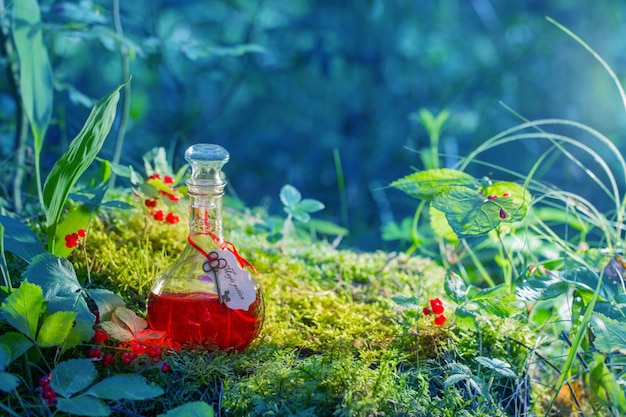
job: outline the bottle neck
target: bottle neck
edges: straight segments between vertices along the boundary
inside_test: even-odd
[[[195,239],[201,236],[208,236],[219,246],[223,245],[224,241],[222,225],[222,206],[223,186],[195,186],[189,185],[188,192],[190,200],[189,211],[189,235]]]

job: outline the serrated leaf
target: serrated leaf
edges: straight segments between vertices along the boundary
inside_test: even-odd
[[[301,194],[294,186],[287,184],[281,188],[279,196],[282,203],[285,207],[294,207],[302,200]]]
[[[113,312],[114,316],[122,322],[134,336],[149,326],[146,320],[140,317],[133,311],[125,307],[119,307]]]
[[[434,198],[434,196],[452,186],[465,187],[471,190],[478,190],[479,183],[470,175],[460,171],[446,168],[440,169],[433,169],[417,172],[395,181],[391,183],[391,186],[400,190],[416,198],[430,200]]]
[[[508,363],[497,358],[489,358],[480,356],[475,359],[482,365],[496,372],[501,376],[508,378],[514,378],[516,377],[515,373],[511,369],[511,365]]]
[[[134,340],[134,335],[124,326],[120,324],[110,321],[104,321],[100,323],[100,327],[109,334],[111,338],[118,341],[123,342]]]
[[[595,336],[594,345],[598,352],[609,353],[626,349],[626,323],[615,320],[599,313],[593,313],[592,328]]]
[[[182,405],[171,410],[164,414],[159,414],[158,417],[214,417],[214,411],[212,407],[208,404],[200,401],[196,401]]]
[[[27,226],[18,220],[7,216],[0,216],[0,223],[4,228],[4,242],[6,245],[6,250],[29,262],[36,256],[47,251],[36,234]]]
[[[37,337],[37,344],[42,347],[46,347],[59,346],[64,344],[72,329],[76,316],[75,312],[60,311],[52,314],[46,317],[45,318],[39,330]]]
[[[13,327],[30,339],[34,340],[36,335],[39,319],[45,308],[42,288],[25,280],[18,289],[6,298],[2,304],[1,316]]]
[[[72,141],[68,150],[57,160],[46,179],[43,189],[43,195],[46,217],[46,225],[48,229],[49,249],[54,251],[56,230],[69,193],[79,178],[92,163],[100,150],[109,132],[116,114],[116,108],[119,97],[119,91],[123,84],[99,101],[93,108],[82,129]]]
[[[114,310],[119,307],[125,307],[125,302],[121,297],[110,290],[98,288],[88,289],[86,291],[88,295],[95,303],[98,310],[100,321],[105,321],[110,319]]]
[[[10,355],[10,361],[14,361],[27,351],[34,345],[33,341],[27,338],[24,334],[16,332],[6,332],[0,336],[0,344],[2,344],[9,349]]]
[[[454,244],[458,243],[459,239],[457,235],[451,227],[446,218],[445,213],[437,209],[430,205],[429,208],[429,223],[431,228],[436,235]]]
[[[148,384],[143,377],[136,375],[115,375],[101,381],[89,389],[86,394],[94,396],[102,399],[115,400],[127,399],[130,400],[142,400],[156,397],[163,394],[163,390],[159,387]]]
[[[460,382],[466,381],[469,379],[469,375],[459,374],[454,374],[450,376],[444,381],[444,387],[449,387],[454,385]]]
[[[83,390],[93,383],[97,376],[97,371],[91,359],[71,359],[60,363],[52,370],[50,384],[53,389],[61,396],[67,398]]]
[[[432,203],[433,207],[445,213],[448,223],[457,235],[461,238],[484,235],[494,229],[503,222],[521,221],[526,215],[526,206],[519,207],[512,198],[504,198],[490,199],[477,192],[465,187],[454,186],[446,189],[435,196]]]
[[[82,395],[71,398],[59,398],[56,407],[58,410],[72,415],[91,417],[100,417],[109,416],[111,413],[111,409],[103,401],[88,395]]]

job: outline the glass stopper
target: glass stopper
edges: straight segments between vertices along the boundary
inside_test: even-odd
[[[220,146],[215,144],[195,144],[188,148],[185,153],[185,158],[190,164],[192,171],[191,177],[186,183],[191,186],[216,185],[224,186],[227,182],[222,178],[221,171],[222,167],[229,161],[229,154],[227,150]]]

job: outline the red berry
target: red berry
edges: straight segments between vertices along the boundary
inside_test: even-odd
[[[115,359],[113,355],[110,353],[108,353],[104,355],[103,361],[102,363],[104,367],[107,367],[112,365],[115,363]]]
[[[175,214],[170,212],[170,213],[167,214],[166,219],[167,223],[172,224],[178,223],[180,220],[179,216],[175,215]]]
[[[38,384],[40,387],[49,386],[50,382],[50,378],[48,375],[44,375],[39,379]]]
[[[65,236],[65,246],[68,248],[72,248],[77,246],[78,244],[78,234],[76,233],[72,233],[74,234],[69,234]]]
[[[77,235],[82,238],[84,238],[86,235],[86,231],[84,229],[80,229],[77,231]]]
[[[135,358],[135,354],[132,352],[126,352],[121,355],[122,362],[127,365],[130,365]]]
[[[147,347],[147,355],[154,359],[157,358],[157,359],[161,357],[162,353],[162,352],[161,348],[155,345],[151,345]]]
[[[444,307],[442,302],[439,298],[435,298],[430,300],[430,305],[432,309],[432,312],[437,315],[442,314],[444,311]]]
[[[162,210],[159,210],[155,212],[153,218],[154,216],[154,220],[159,221],[163,221],[164,217],[164,214]]]
[[[178,195],[174,194],[168,194],[168,196],[170,200],[170,201],[175,202],[179,201],[180,197]]]
[[[428,315],[432,314],[432,312],[430,308],[426,307],[424,308],[423,309],[423,313],[424,315]]]
[[[55,395],[48,399],[47,400],[48,404],[51,405],[55,405],[57,404],[57,400],[56,393]]]
[[[102,353],[100,349],[95,348],[90,350],[87,353],[87,357],[90,358],[94,359],[98,359],[101,357]]]
[[[136,342],[132,345],[131,349],[132,353],[136,355],[138,355],[145,354],[147,350],[147,347],[140,343]]]
[[[446,319],[445,315],[441,314],[443,315],[439,315],[434,319],[434,323],[435,325],[440,327],[444,325],[446,321]]]
[[[174,179],[170,176],[166,175],[163,180],[165,184],[172,184],[174,183]]]
[[[511,195],[509,193],[506,193],[502,194],[502,197],[508,197]]]
[[[488,201],[489,200],[493,200],[498,198],[498,196],[496,195],[489,195],[491,196],[487,196]]]
[[[171,368],[170,363],[166,361],[162,363],[161,370],[163,373],[168,373]]]
[[[42,393],[42,397],[47,400],[51,400],[52,398],[56,398],[56,394],[53,389],[49,391],[45,391]]]
[[[144,203],[146,207],[153,208],[157,206],[157,199],[155,198],[149,198],[144,200]]]
[[[161,179],[160,174],[156,173],[151,175],[147,178],[150,179]]]
[[[109,336],[107,332],[102,329],[98,328],[96,330],[95,328],[95,333],[92,339],[94,343],[101,344],[108,340]]]

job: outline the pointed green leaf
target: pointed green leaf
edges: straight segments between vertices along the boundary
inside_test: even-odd
[[[282,203],[286,207],[293,207],[297,205],[301,200],[301,194],[294,186],[287,184],[282,187],[279,196]]]
[[[9,349],[10,355],[10,361],[14,361],[34,345],[34,343],[23,334],[16,332],[7,332],[0,335],[0,344],[4,345]]]
[[[82,395],[71,398],[59,398],[56,407],[58,410],[71,415],[91,417],[100,417],[109,416],[111,413],[111,409],[103,401],[88,395]]]
[[[98,102],[92,110],[81,131],[72,141],[68,151],[59,158],[53,167],[44,184],[43,195],[48,229],[49,249],[53,250],[55,246],[56,227],[59,222],[64,205],[72,188],[80,177],[93,162],[101,148],[109,132],[116,113],[116,108],[119,97],[119,90],[123,85]]]
[[[284,207],[285,212],[293,216],[294,219],[303,223],[307,223],[310,219],[311,217],[309,213],[305,211],[292,207]]]
[[[61,257],[68,257],[77,247],[69,248],[65,246],[65,236],[75,233],[80,229],[87,230],[91,218],[92,212],[86,205],[81,205],[75,207],[68,211],[64,219],[57,227],[55,238],[55,244],[52,253]]]
[[[47,251],[35,233],[27,226],[18,220],[7,216],[0,216],[0,224],[4,225],[5,235],[6,250],[13,253],[28,262],[29,262],[37,255]]]
[[[89,389],[86,394],[94,396],[102,399],[115,400],[127,399],[132,400],[142,400],[156,397],[163,394],[163,390],[159,387],[148,384],[143,377],[136,375],[115,375],[101,381]]]
[[[450,226],[446,218],[445,213],[437,209],[430,205],[429,208],[430,226],[437,236],[441,237],[450,242],[454,244],[458,243],[459,239],[455,232]]]
[[[53,82],[52,71],[47,50],[43,41],[41,15],[39,5],[36,0],[15,0],[13,10],[13,36],[20,65],[20,90],[24,109],[29,118],[35,139],[35,154],[40,153],[44,136],[52,116],[53,98]]]
[[[475,359],[482,365],[494,371],[503,377],[510,378],[514,378],[516,377],[515,373],[511,369],[511,365],[504,361],[497,358],[489,358],[480,356]]]
[[[6,372],[0,372],[0,391],[9,392],[13,391],[14,389],[18,387],[20,379],[16,375]]]
[[[95,317],[88,308],[84,292],[77,279],[73,265],[67,259],[58,257],[52,254],[48,253],[35,257],[23,275],[43,289],[44,298],[48,303],[47,310],[49,314],[61,311],[71,311],[76,313],[75,324],[64,347],[66,349],[89,339],[93,336],[93,326],[95,322]]]
[[[60,346],[65,342],[73,326],[77,314],[74,312],[60,311],[47,316],[44,320],[39,330],[37,337],[37,344],[42,347]]]
[[[97,371],[91,359],[71,359],[64,362],[59,363],[52,371],[50,383],[51,387],[61,396],[67,398],[83,390],[93,383],[97,376]]]
[[[416,198],[430,200],[437,194],[452,186],[467,187],[473,190],[477,190],[479,185],[477,181],[470,175],[463,172],[451,169],[444,168],[440,169],[433,169],[417,172],[395,181],[390,185]]]
[[[214,417],[214,411],[212,407],[208,404],[204,402],[197,401],[195,402],[188,403],[171,410],[164,414],[159,414],[158,417]]]
[[[323,203],[319,201],[314,199],[310,199],[306,198],[307,199],[302,199],[296,206],[298,210],[307,211],[305,212],[311,213],[319,211],[324,209],[325,207]]]
[[[317,219],[311,219],[308,223],[309,227],[313,229],[315,233],[334,236],[345,236],[349,234],[349,230],[334,223],[328,221]]]
[[[413,309],[418,309],[420,308],[419,304],[419,300],[414,296],[409,296],[409,297],[402,295],[395,295],[397,296],[392,296],[392,300],[402,307]]]
[[[40,316],[44,310],[44,298],[40,287],[25,280],[16,291],[4,300],[1,311],[3,317],[10,325],[29,338],[34,341]]]

